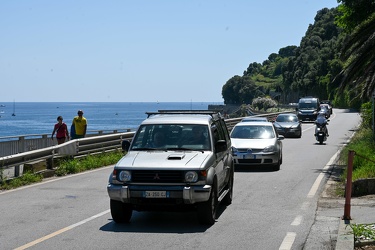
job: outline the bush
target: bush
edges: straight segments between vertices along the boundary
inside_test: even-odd
[[[371,128],[372,126],[372,115],[373,117],[372,103],[370,102],[368,102],[363,104],[362,103],[361,110],[362,126],[365,128]]]
[[[355,135],[352,139],[350,143],[344,148],[340,156],[340,160],[347,165],[348,163],[348,152],[353,150],[356,154],[353,163],[353,174],[352,179],[353,181],[364,178],[375,178],[375,157],[373,153],[375,150],[375,144],[373,136],[373,131],[368,128],[361,128]],[[347,168],[340,179],[345,180],[347,173]]]
[[[271,99],[272,98],[262,97],[258,97],[253,100],[252,105],[253,107],[259,110],[263,110],[262,109],[265,111],[270,108],[277,107],[277,102]]]

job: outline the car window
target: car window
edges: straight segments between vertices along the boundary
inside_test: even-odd
[[[256,125],[253,125],[249,126],[235,126],[231,134],[231,138],[244,139],[266,139],[275,138],[275,133],[272,126]]]

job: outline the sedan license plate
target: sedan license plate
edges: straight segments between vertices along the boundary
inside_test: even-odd
[[[243,159],[256,159],[256,155],[250,154],[244,154],[243,157]]]
[[[167,192],[165,191],[145,191],[144,193],[144,197],[147,198],[166,198],[167,196]]]

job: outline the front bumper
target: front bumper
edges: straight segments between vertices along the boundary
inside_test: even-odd
[[[301,130],[296,128],[277,128],[276,130],[279,135],[282,135],[287,137],[288,136],[299,136],[301,134]]]
[[[148,203],[152,203],[154,202],[160,204],[170,204],[170,201],[173,200],[177,203],[189,204],[193,204],[199,202],[204,202],[208,200],[210,196],[212,185],[196,186],[157,186],[127,185],[117,185],[109,183],[107,186],[107,191],[110,199],[132,204],[147,200]],[[145,198],[145,191],[166,191],[166,198]]]
[[[309,113],[302,113],[304,114],[299,114],[297,115],[299,120],[306,121],[315,121],[317,117],[317,114]]]
[[[234,164],[239,165],[264,165],[277,164],[279,161],[279,156],[276,152],[272,152],[270,153],[258,153],[254,154],[244,153],[237,153],[233,155]]]

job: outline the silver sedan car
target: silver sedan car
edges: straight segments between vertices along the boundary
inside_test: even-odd
[[[271,122],[261,122],[257,121],[255,122],[240,122],[234,126],[231,132],[232,152],[235,165],[269,165],[273,166],[274,170],[279,170],[282,163],[282,147],[283,149],[282,141],[285,137],[277,134],[273,125]]]

